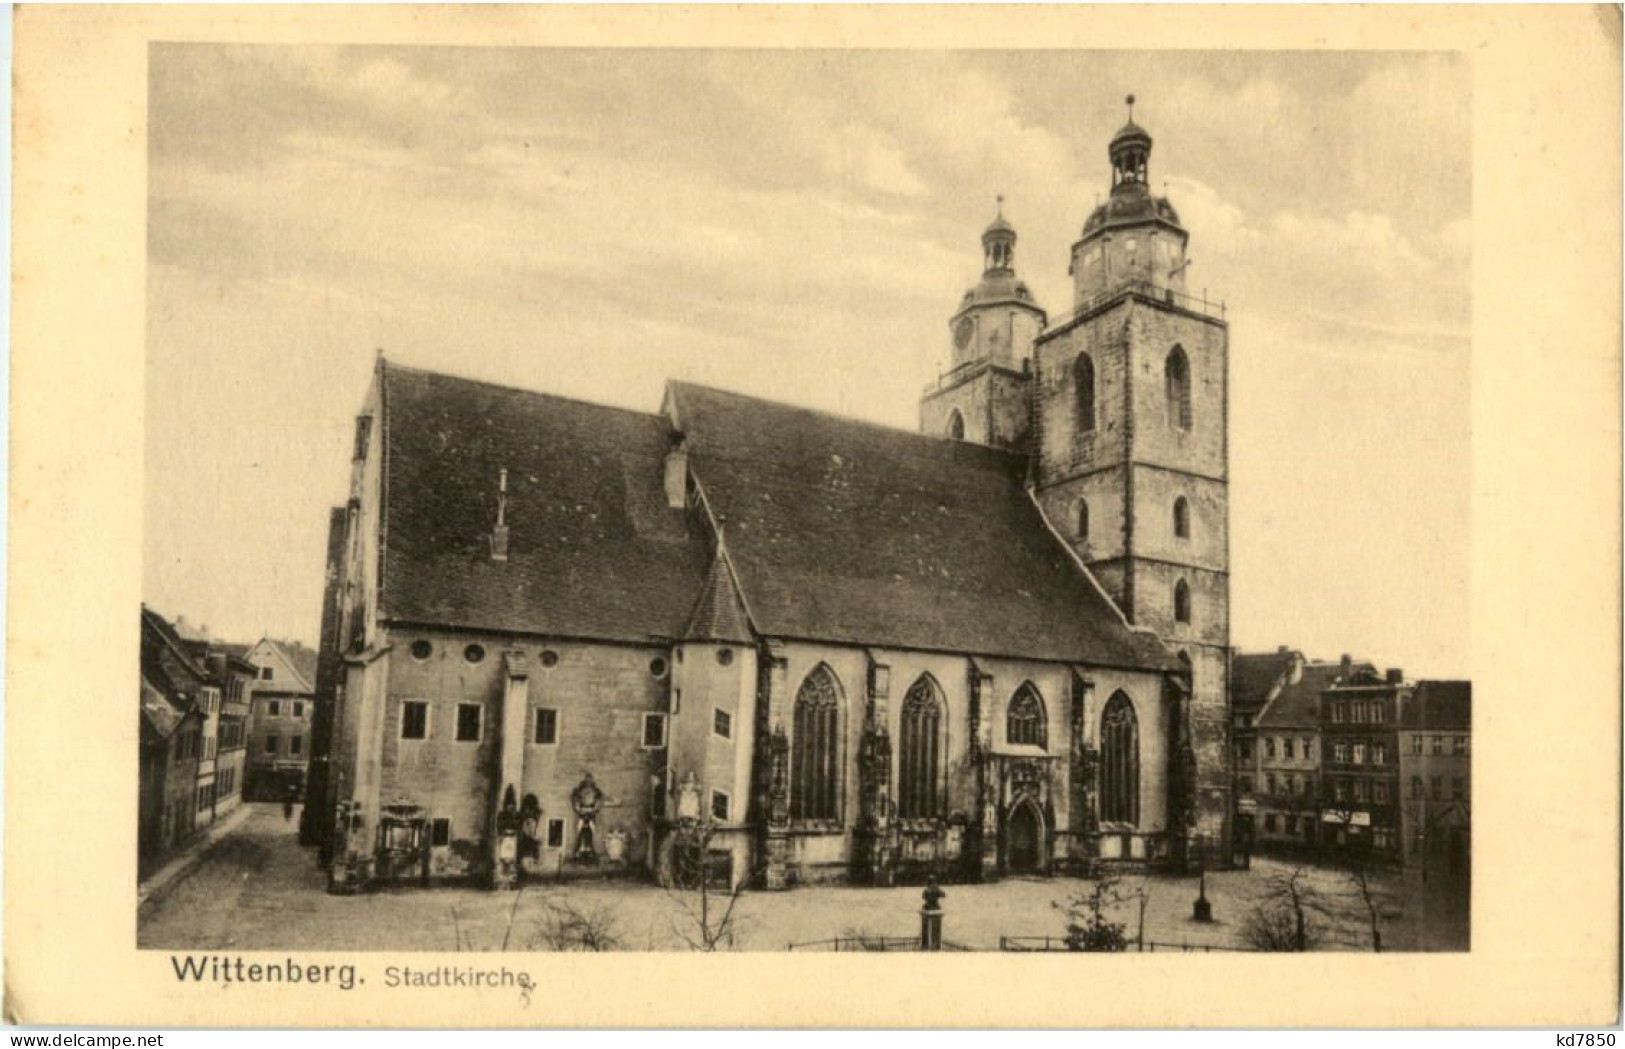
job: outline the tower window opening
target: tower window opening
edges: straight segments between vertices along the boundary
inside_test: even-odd
[[[1095,370],[1091,358],[1085,352],[1077,357],[1074,364],[1075,412],[1077,428],[1080,433],[1093,431],[1096,427],[1096,407]]]
[[[1077,514],[1077,538],[1086,542],[1089,538],[1090,525],[1089,512],[1089,507],[1086,499],[1079,499]]]
[[[1181,430],[1189,430],[1192,425],[1192,414],[1189,360],[1182,346],[1176,345],[1167,357],[1165,364],[1165,388],[1167,412],[1170,423]]]
[[[1176,583],[1174,591],[1174,616],[1177,623],[1187,624],[1191,623],[1191,601],[1190,590],[1187,582],[1182,579]]]
[[[1188,539],[1190,535],[1189,505],[1187,500],[1182,496],[1175,499],[1173,507],[1173,523],[1174,533],[1177,538]]]
[[[963,417],[959,411],[956,409],[951,412],[947,425],[947,436],[954,440],[965,440],[965,429]]]

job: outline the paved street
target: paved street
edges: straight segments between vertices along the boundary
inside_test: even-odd
[[[625,882],[530,886],[517,898],[476,888],[392,889],[355,897],[329,896],[312,852],[296,844],[297,816],[286,822],[278,805],[258,804],[238,828],[210,848],[198,867],[154,900],[140,919],[138,945],[159,949],[500,950],[549,950],[564,919],[583,916],[624,950],[684,949],[699,929],[684,913],[683,901],[652,885]],[[737,948],[761,950],[855,934],[898,937],[918,935],[919,888],[863,889],[832,887],[747,895],[738,905]],[[1271,877],[1293,869],[1278,861],[1256,857],[1251,870],[1213,873],[1206,883],[1216,922],[1202,925],[1189,920],[1197,879],[1124,877],[1120,889],[1148,889],[1145,939],[1163,944],[1232,947],[1243,944],[1241,927],[1251,907],[1266,894]],[[1001,935],[1059,937],[1064,917],[1052,904],[1090,885],[1077,879],[1012,879],[995,885],[946,886],[944,937],[973,948],[996,949]],[[1375,881],[1385,950],[1463,949],[1468,941],[1466,909],[1435,878],[1423,908],[1419,880],[1413,877],[1409,905],[1401,899],[1403,879],[1392,873]],[[1369,926],[1357,888],[1344,872],[1314,867],[1305,876],[1315,895],[1309,922],[1328,949],[1369,950]],[[1127,903],[1114,910],[1133,939],[1138,923],[1137,904]]]

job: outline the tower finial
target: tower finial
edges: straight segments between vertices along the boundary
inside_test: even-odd
[[[1005,198],[1003,194],[998,194],[996,197],[998,215],[1002,217],[1002,208]]]
[[[1135,95],[1131,93],[1126,96],[1126,103],[1128,107],[1128,117],[1131,122],[1132,120],[1132,110],[1136,100]]]

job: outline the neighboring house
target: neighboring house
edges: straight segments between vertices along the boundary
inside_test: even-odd
[[[256,671],[253,709],[249,724],[245,796],[252,800],[285,800],[290,794],[303,795],[311,747],[311,732],[314,710],[315,651],[298,643],[263,638],[243,652]]]
[[[1288,682],[1303,656],[1286,646],[1281,646],[1275,653],[1232,653],[1229,674],[1232,720],[1231,735],[1234,775],[1234,796],[1236,800],[1236,832],[1239,850],[1257,840],[1257,797],[1258,761],[1256,722],[1265,707]]]
[[[1114,185],[1074,247],[1075,311],[1052,326],[1014,270],[1015,231],[1000,215],[982,236],[984,273],[951,318],[956,370],[925,392],[918,434],[681,382],[669,382],[659,412],[628,411],[379,362],[356,425],[349,503],[332,513],[317,719],[315,822],[335,892],[381,882],[474,876],[510,888],[524,876],[624,869],[667,873],[699,861],[776,888],[831,879],[867,883],[1093,870],[1100,863],[1188,867],[1204,847],[1221,864],[1230,855],[1227,328],[1218,311],[1183,295],[1187,235],[1169,202],[1149,189],[1150,135],[1130,122],[1109,143]],[[710,856],[688,856],[693,822],[711,826]]]
[[[1313,849],[1321,839],[1320,781],[1324,754],[1320,729],[1322,692],[1336,681],[1343,670],[1341,664],[1306,661],[1296,652],[1286,680],[1259,715],[1256,725],[1257,769],[1257,813],[1255,817],[1255,840],[1259,850]]]
[[[1329,854],[1393,861],[1400,860],[1400,817],[1398,728],[1402,709],[1410,694],[1401,670],[1394,668],[1381,675],[1370,665],[1356,665],[1345,655],[1337,680],[1321,694],[1322,780],[1321,838]]]
[[[1472,709],[1471,682],[1426,680],[1417,682],[1410,702],[1403,714],[1399,732],[1399,778],[1403,796],[1401,807],[1405,864],[1462,875],[1470,870],[1471,842],[1471,749]]]
[[[144,876],[157,868],[192,835],[195,825],[194,802],[202,720],[185,685],[196,688],[196,681],[182,673],[183,685],[177,685],[155,659],[149,658],[148,647],[151,643],[143,611],[143,655],[140,688],[141,709],[138,820],[138,876]]]

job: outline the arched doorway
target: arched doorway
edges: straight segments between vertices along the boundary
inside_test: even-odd
[[[1045,824],[1042,813],[1030,798],[1015,803],[1009,814],[1006,837],[1006,867],[1011,874],[1042,873],[1044,865]]]

